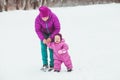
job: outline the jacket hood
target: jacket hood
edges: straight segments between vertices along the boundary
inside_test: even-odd
[[[41,18],[42,17],[46,17],[49,16],[49,8],[45,6],[41,6],[39,9]]]
[[[41,18],[43,17],[47,17],[47,16],[51,17],[51,11],[48,7],[44,6],[41,6],[39,9],[40,13],[41,14],[39,14]]]

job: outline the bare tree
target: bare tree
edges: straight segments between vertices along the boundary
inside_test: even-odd
[[[8,0],[5,0],[4,4],[5,8],[5,11],[8,11]]]
[[[0,0],[0,12],[4,11],[2,10],[8,11],[9,8],[9,10],[18,9],[16,10],[22,9],[26,10],[31,8],[35,9],[39,7],[40,6],[44,5],[52,7],[54,7],[52,6],[56,7],[60,6],[58,7],[65,6],[74,6],[81,5],[96,4],[111,3],[113,2],[118,3],[120,3],[120,0]]]
[[[3,10],[4,2],[4,0],[0,0],[0,12],[4,11]]]
[[[41,6],[45,5],[46,4],[46,0],[41,0]]]
[[[14,1],[16,5],[16,9],[19,10],[19,5],[21,0],[14,0]]]
[[[25,3],[25,5],[24,10],[25,10],[29,9],[30,1],[31,0],[26,0]]]
[[[31,6],[34,8],[32,9],[36,9],[39,5],[39,0],[30,0]]]
[[[116,3],[120,3],[120,0],[115,0]]]

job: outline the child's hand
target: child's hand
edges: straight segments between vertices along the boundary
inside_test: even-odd
[[[66,53],[66,50],[64,49],[60,50],[58,50],[59,55],[60,54],[62,54]]]
[[[61,54],[63,53],[62,50],[58,50],[58,53]]]

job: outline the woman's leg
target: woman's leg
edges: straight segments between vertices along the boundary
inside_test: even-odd
[[[54,67],[54,63],[53,54],[53,50],[49,48],[50,56],[50,67]]]
[[[43,65],[48,65],[48,58],[47,51],[47,47],[41,40],[41,49],[42,59]]]

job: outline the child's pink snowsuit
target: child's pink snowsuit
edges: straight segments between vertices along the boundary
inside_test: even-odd
[[[61,70],[61,66],[62,62],[64,63],[67,68],[68,69],[72,69],[72,63],[70,57],[68,53],[68,46],[63,39],[60,43],[56,43],[54,42],[47,44],[48,47],[52,49],[53,49],[54,56],[53,54],[54,62],[54,70],[59,70],[60,71]]]

